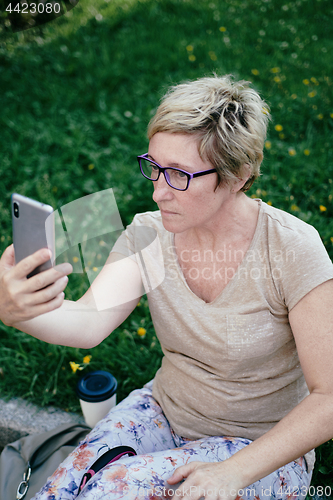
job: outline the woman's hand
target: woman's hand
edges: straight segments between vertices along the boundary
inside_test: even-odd
[[[175,491],[174,499],[185,497],[194,500],[198,500],[205,497],[205,500],[235,500],[238,496],[238,492],[241,488],[241,479],[238,475],[234,467],[230,467],[227,460],[224,462],[216,462],[212,463],[202,462],[192,462],[176,469],[172,476],[168,479],[168,483],[172,485],[178,483],[184,479],[185,480]]]
[[[25,321],[60,307],[64,299],[64,295],[63,291],[67,285],[68,279],[67,274],[72,273],[72,267],[69,263],[62,264],[27,279],[27,275],[37,267],[50,259],[51,255],[50,251],[46,248],[42,249],[27,257],[15,265],[14,248],[12,244],[4,252],[0,260],[0,318],[5,325],[14,326],[18,323]]]

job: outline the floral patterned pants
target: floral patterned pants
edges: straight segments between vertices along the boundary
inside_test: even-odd
[[[192,461],[213,462],[226,460],[236,452],[251,443],[249,439],[219,436],[190,441],[174,434],[160,407],[152,396],[152,381],[142,389],[135,390],[125,399],[110,411],[95,427],[58,468],[42,489],[32,500],[71,500],[77,497],[82,476],[99,457],[109,449],[121,445],[127,445],[135,449],[138,455],[130,457],[126,456],[110,464],[93,476],[77,498],[81,500],[155,500],[173,497],[173,490],[181,489],[181,485],[168,485],[167,480],[176,468]],[[304,457],[282,467],[270,475],[239,492],[238,500],[303,499],[310,484],[312,473],[308,473]]]

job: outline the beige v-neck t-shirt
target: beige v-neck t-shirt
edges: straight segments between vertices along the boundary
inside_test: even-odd
[[[311,226],[290,214],[257,200],[260,206],[256,230],[249,248],[234,275],[220,294],[212,302],[207,303],[194,294],[187,284],[179,264],[174,245],[174,234],[164,229],[159,211],[138,214],[117,241],[112,251],[137,259],[146,288],[152,320],[164,354],[161,367],[154,378],[153,395],[161,406],[171,426],[177,434],[190,439],[219,435],[256,439],[269,430],[309,394],[297,354],[295,342],[288,320],[288,312],[309,292],[322,283],[333,278],[333,265],[317,231]],[[314,466],[314,451],[306,455],[309,470]],[[223,248],[219,256],[223,264]]]

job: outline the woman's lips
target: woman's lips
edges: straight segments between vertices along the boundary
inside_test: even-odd
[[[160,209],[162,215],[166,216],[177,215],[175,214],[177,213],[173,212],[166,210]]]

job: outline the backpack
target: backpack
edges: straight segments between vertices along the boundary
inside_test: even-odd
[[[26,500],[30,499],[40,490],[62,461],[68,456],[92,428],[85,425],[75,424],[63,424],[55,429],[41,434],[28,435],[6,446],[0,456],[0,500],[22,500],[27,496]],[[87,483],[100,469],[126,455],[132,456],[136,455],[135,450],[128,446],[118,446],[109,450],[97,459],[83,476],[79,487],[78,496]]]
[[[91,428],[85,425],[69,423],[71,424],[64,424],[50,431],[39,434],[34,434],[23,437],[16,441],[7,445],[2,452],[0,456],[0,500],[21,500],[25,498],[28,500],[34,496],[42,487],[46,482],[48,477],[52,475],[59,465],[89,432]]]

